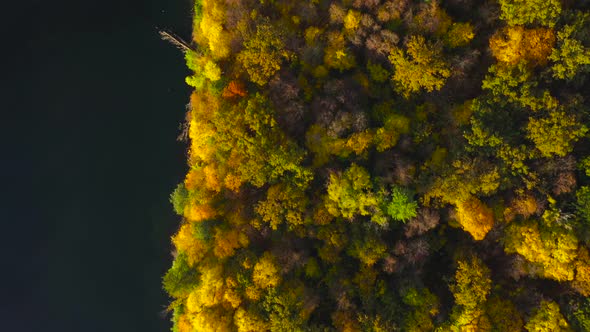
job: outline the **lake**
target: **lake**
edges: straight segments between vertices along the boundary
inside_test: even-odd
[[[180,220],[173,213],[167,197],[186,172],[185,143],[176,141],[190,91],[183,81],[188,72],[181,52],[159,39],[156,27],[169,28],[183,36],[190,37],[190,1],[108,1],[96,2],[51,2],[31,1],[8,13],[8,23],[16,34],[5,41],[17,51],[11,54],[10,69],[3,80],[7,84],[4,123],[12,127],[3,133],[12,144],[5,150],[2,165],[4,189],[14,200],[3,215],[8,222],[2,232],[4,240],[2,244],[9,273],[4,282],[7,290],[2,331],[167,331],[170,327],[169,319],[160,315],[168,300],[161,287],[161,278],[171,262],[169,238]]]

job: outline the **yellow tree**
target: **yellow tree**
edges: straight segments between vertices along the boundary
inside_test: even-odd
[[[411,307],[411,308],[405,316],[403,322],[403,327],[404,331],[413,332],[419,332],[434,331],[434,323],[432,317],[438,314],[440,305],[439,299],[426,288],[419,289],[415,288],[411,288],[406,291],[402,298],[403,303]]]
[[[188,314],[184,314],[180,315],[176,321],[175,324],[178,330],[178,332],[193,332],[194,330]]]
[[[335,216],[342,216],[345,218],[351,218],[357,215],[370,215],[375,209],[378,203],[376,195],[372,191],[372,185],[369,173],[363,167],[354,164],[342,174],[331,174],[327,190],[328,192],[328,199],[326,203],[329,213]]]
[[[190,221],[197,222],[204,220],[210,219],[218,215],[218,211],[213,208],[212,204],[214,196],[214,192],[208,190],[199,185],[205,182],[205,175],[202,171],[202,169],[192,169],[186,176],[184,184],[187,191],[188,195],[184,209],[183,214],[186,219]]]
[[[256,212],[262,217],[263,221],[269,224],[274,231],[282,224],[286,223],[290,228],[302,225],[304,222],[304,214],[306,210],[307,200],[304,192],[300,189],[287,184],[279,184],[271,186],[267,191],[266,199],[258,203],[255,208]]]
[[[197,238],[194,231],[195,227],[193,223],[184,223],[180,228],[178,232],[172,237],[172,241],[177,251],[185,253],[188,261],[189,266],[192,266],[203,258],[207,251],[209,247],[206,242]]]
[[[501,11],[500,18],[506,21],[510,25],[514,25],[537,24],[550,27],[553,27],[557,21],[560,15],[562,7],[561,0],[499,0]]]
[[[253,266],[253,281],[255,285],[263,289],[270,287],[276,287],[281,281],[278,265],[273,255],[269,252],[265,252],[259,259],[257,263]]]
[[[580,246],[575,264],[575,275],[574,279],[572,283],[573,287],[581,294],[586,297],[590,296],[590,256],[587,249],[581,246]]]
[[[516,197],[511,201],[509,206],[504,210],[504,219],[508,222],[512,221],[517,215],[521,215],[526,219],[538,212],[539,208],[538,203],[535,197],[530,193],[525,193]]]
[[[230,276],[225,279],[225,290],[223,298],[226,303],[228,303],[231,308],[235,309],[239,307],[243,300],[240,289],[241,286],[235,278]]]
[[[550,111],[548,115],[540,118],[535,117],[531,117],[527,126],[527,137],[534,142],[536,147],[543,157],[547,157],[558,156],[562,157],[573,151],[573,146],[577,141],[585,136],[588,131],[587,127],[577,119],[575,115],[569,114],[562,110]]]
[[[353,152],[358,155],[360,155],[368,149],[372,145],[374,138],[374,133],[370,130],[365,130],[365,131],[354,133],[344,140],[344,146],[347,153]]]
[[[215,306],[224,302],[225,284],[223,276],[223,267],[214,261],[208,261],[199,265],[199,270],[201,273],[198,287],[191,292],[187,299],[186,306],[188,311],[192,313],[201,311],[203,308]]]
[[[361,20],[361,13],[357,11],[353,10],[348,10],[347,14],[346,15],[343,20],[344,26],[345,29],[351,32],[354,32],[358,27]]]
[[[233,256],[235,250],[242,247],[246,247],[249,243],[249,240],[245,233],[240,229],[234,227],[227,229],[223,227],[216,227],[215,230],[213,251],[216,256],[221,259]]]
[[[376,146],[377,151],[381,152],[392,147],[396,145],[399,139],[400,135],[408,133],[410,129],[410,119],[400,114],[391,113],[385,116],[383,127],[378,128],[375,133],[374,138],[374,142]]]
[[[245,40],[244,45],[244,49],[238,54],[237,59],[242,65],[250,77],[251,81],[261,86],[267,84],[269,79],[280,69],[283,61],[292,58],[293,54],[285,49],[284,35],[280,27],[271,25],[267,20],[258,24],[256,28],[256,33]]]
[[[221,306],[216,306],[214,307],[205,308],[197,312],[192,313],[189,316],[193,329],[192,331],[207,332],[231,332],[234,330],[233,323],[233,318],[232,311],[226,309]]]
[[[213,120],[215,115],[219,108],[219,100],[213,95],[205,91],[201,92],[192,92],[190,100],[190,111],[187,117],[189,124],[189,136],[191,144],[189,151],[189,156],[190,160],[207,162],[213,159],[215,152],[215,147],[210,144],[216,133],[216,129]]]
[[[533,315],[525,325],[525,329],[530,332],[569,332],[573,331],[561,313],[559,307],[555,302],[543,300],[533,314]]]
[[[553,63],[552,69],[554,78],[571,80],[579,73],[584,73],[590,71],[590,47],[587,47],[584,42],[584,30],[590,23],[590,13],[583,13],[577,12],[574,17],[573,22],[564,26],[557,34],[557,45],[553,50],[550,59]]]
[[[490,39],[489,44],[491,50],[495,58],[499,61],[510,65],[514,65],[521,61],[525,61],[532,66],[542,66],[546,64],[549,56],[551,55],[556,38],[553,30],[544,28],[530,29],[526,29],[521,26],[515,26],[513,27],[506,27],[497,31]]]
[[[354,56],[351,51],[346,45],[343,33],[336,31],[327,33],[328,44],[325,50],[324,58],[324,62],[327,67],[337,69],[341,71],[347,70],[352,68],[356,65],[356,61]]]
[[[467,159],[463,160],[455,160],[449,165],[445,163],[443,169],[433,169],[441,175],[437,176],[426,192],[423,199],[426,205],[430,204],[430,200],[434,198],[438,199],[444,203],[448,203],[457,205],[468,200],[474,195],[489,195],[495,192],[498,188],[500,184],[500,174],[496,166],[486,161],[479,159]]]
[[[507,253],[517,253],[521,255],[535,266],[540,268],[542,276],[559,281],[571,281],[574,277],[574,261],[577,255],[578,241],[572,230],[556,225],[549,226],[541,224],[534,220],[528,220],[521,223],[513,223],[509,225],[506,231],[504,246]]]
[[[254,310],[250,308],[246,309],[240,306],[236,311],[234,315],[234,324],[236,327],[238,332],[252,332],[267,331],[269,327],[268,324],[261,315]]]
[[[459,23],[453,23],[448,31],[444,37],[444,41],[450,48],[467,46],[474,37],[475,35],[473,27],[470,23],[466,22],[466,23],[461,22]]]
[[[492,283],[490,277],[490,270],[478,257],[474,256],[457,262],[457,268],[454,279],[454,283],[450,287],[454,297],[456,305],[469,309],[478,307],[486,302],[489,293],[491,289]]]
[[[219,332],[224,331],[231,332],[233,325],[233,310],[231,310],[231,304],[225,301],[226,286],[223,276],[223,267],[213,260],[208,260],[200,264],[199,269],[201,273],[199,282],[197,287],[191,292],[186,300],[185,307],[187,317],[195,331],[204,331]]]
[[[405,49],[394,47],[389,56],[389,60],[394,67],[394,74],[392,78],[397,90],[406,97],[418,92],[423,89],[428,92],[436,90],[440,90],[445,83],[447,78],[451,75],[450,67],[444,60],[441,47],[432,43],[427,42],[423,36],[411,36],[407,41]]]
[[[468,259],[458,261],[457,269],[455,274],[454,283],[450,285],[450,289],[454,296],[455,302],[451,316],[451,330],[466,331],[491,331],[491,325],[488,318],[485,314],[485,306],[492,284],[490,277],[490,270],[479,258],[473,256]]]
[[[223,26],[225,22],[225,9],[224,2],[216,0],[201,0],[202,16],[201,21],[195,20],[196,25],[193,30],[193,38],[195,41],[203,46],[207,46],[211,53],[214,57],[220,59],[228,57],[230,54],[230,46],[231,38],[230,34]]]
[[[486,234],[490,231],[494,224],[493,211],[477,198],[473,196],[462,202],[457,203],[457,218],[459,223],[465,231],[469,233],[475,240],[481,240],[485,238]]]

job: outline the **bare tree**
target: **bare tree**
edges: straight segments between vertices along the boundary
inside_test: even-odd
[[[189,50],[194,51],[194,48],[180,37],[174,33],[169,31],[163,30],[159,30],[159,33],[161,37],[161,39],[170,43],[179,49],[184,52],[189,51]]]

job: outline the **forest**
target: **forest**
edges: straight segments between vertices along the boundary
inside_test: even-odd
[[[185,81],[193,90],[179,138],[187,143],[188,173],[169,198],[180,220],[178,231],[172,237],[173,264],[163,278],[174,332],[423,331],[590,331],[590,0],[194,0],[192,39],[183,52],[191,74]]]

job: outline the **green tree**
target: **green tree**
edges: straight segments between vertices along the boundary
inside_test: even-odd
[[[571,152],[574,144],[588,132],[588,128],[577,120],[575,116],[559,110],[549,112],[548,116],[541,118],[530,117],[527,127],[527,137],[533,141],[543,157],[564,156]]]
[[[185,297],[199,284],[199,275],[196,269],[189,266],[187,256],[181,252],[174,261],[172,266],[165,275],[163,279],[163,286],[167,293],[172,296],[178,298]]]
[[[551,225],[540,224],[534,220],[529,220],[519,223],[513,223],[507,227],[504,243],[506,253],[517,253],[521,255],[541,270],[541,273],[544,277],[560,281],[572,280],[574,276],[574,260],[577,254],[578,240],[572,230],[555,223]]]
[[[264,319],[261,314],[257,312],[254,308],[250,307],[247,309],[241,307],[236,310],[234,317],[234,324],[236,327],[238,332],[255,332],[264,331],[268,330],[268,323]]]
[[[486,302],[486,314],[488,315],[492,328],[492,332],[511,332],[522,331],[524,323],[522,318],[515,305],[510,301],[497,296],[493,296]]]
[[[580,73],[585,73],[590,71],[590,47],[587,46],[590,41],[588,37],[584,38],[584,31],[590,24],[590,14],[586,13],[576,13],[572,23],[564,26],[557,34],[557,44],[549,58],[553,62],[552,69],[554,78],[570,80]]]
[[[445,44],[453,48],[467,46],[475,36],[473,26],[469,23],[458,22],[452,24],[449,30],[444,37]]]
[[[544,26],[553,27],[556,23],[560,15],[562,9],[560,0],[550,0],[546,1],[542,0],[499,0],[501,11],[500,18],[506,21],[510,25],[519,25],[536,24]]]
[[[449,66],[444,60],[441,47],[426,41],[424,37],[420,36],[411,36],[406,44],[405,49],[397,48],[393,48],[389,56],[389,60],[394,67],[394,74],[392,78],[397,90],[406,97],[418,92],[423,89],[428,92],[441,89],[447,79],[451,74]]]
[[[384,151],[396,145],[401,135],[410,132],[410,119],[400,114],[389,112],[389,114],[384,115],[383,126],[375,130],[374,141],[377,151]]]
[[[185,59],[187,66],[194,74],[186,78],[186,83],[190,86],[194,87],[198,91],[204,89],[206,81],[213,82],[218,82],[221,78],[222,72],[218,64],[210,58],[212,57],[192,50],[187,50],[185,53]]]
[[[298,186],[306,187],[311,177],[311,172],[300,165],[305,153],[281,131],[275,120],[275,112],[267,98],[258,93],[237,103],[214,101],[207,102],[206,100],[214,97],[206,93],[199,93],[191,104],[193,117],[190,129],[192,162],[196,164],[191,172],[209,169],[209,175],[226,188],[236,191],[245,183],[260,187],[269,182],[273,182],[280,178],[289,179]],[[216,188],[217,192],[222,188]]]
[[[172,193],[170,196],[170,201],[172,204],[175,212],[179,215],[183,215],[184,213],[185,206],[187,205],[188,195],[189,195],[184,184],[185,183],[180,183]]]
[[[302,284],[298,283],[289,284],[289,289],[269,289],[262,302],[262,306],[268,318],[269,326],[269,331],[274,332],[300,332],[308,330],[307,324],[308,314],[304,312],[305,294],[305,290]]]
[[[376,195],[372,191],[372,183],[369,173],[362,167],[353,163],[343,174],[331,174],[327,190],[328,194],[327,206],[329,213],[335,216],[341,216],[345,218],[352,218],[356,215],[368,216],[376,210],[378,202]]]
[[[387,245],[384,242],[375,232],[367,231],[361,231],[360,229],[356,228],[354,233],[357,234],[351,242],[347,251],[349,255],[356,258],[365,265],[372,266],[380,259],[384,257],[387,249]],[[362,232],[362,236],[358,234]]]
[[[555,302],[543,300],[525,325],[525,329],[530,332],[568,332],[572,331],[567,322],[560,312],[559,306]]]
[[[402,188],[397,186],[393,186],[391,190],[391,200],[387,206],[387,214],[397,221],[407,222],[409,220],[417,216],[417,209],[418,205],[416,201],[413,199],[413,195],[408,191]]]
[[[309,278],[316,279],[321,277],[322,276],[322,272],[320,266],[318,262],[315,258],[312,257],[306,262],[304,270],[305,276]]]
[[[285,49],[284,34],[280,27],[271,25],[267,20],[258,24],[256,28],[256,33],[245,40],[244,45],[244,49],[237,55],[237,59],[242,65],[250,77],[251,81],[261,86],[266,85],[271,77],[280,69],[283,61],[292,58],[293,54]]]
[[[466,331],[491,331],[491,325],[488,318],[485,314],[485,306],[492,284],[490,277],[490,269],[478,258],[473,255],[470,259],[459,261],[455,275],[454,282],[450,285],[450,289],[453,294],[455,300],[455,304],[450,318],[451,330]]]
[[[496,166],[482,159],[466,159],[464,160],[456,160],[448,164],[444,165],[442,170],[435,169],[440,175],[435,177],[424,195],[424,200],[425,204],[429,204],[431,199],[436,198],[440,199],[443,203],[458,204],[466,201],[474,195],[491,195],[499,188],[501,176]]]
[[[590,331],[590,298],[586,297],[578,301],[574,301],[570,302],[570,308],[574,309],[570,316],[569,316],[572,326],[577,328],[577,330],[582,331]]]
[[[367,63],[367,70],[372,80],[376,82],[382,83],[386,81],[388,78],[390,74],[385,68],[378,63],[374,63],[369,60]]]
[[[265,222],[269,223],[272,229],[276,230],[280,224],[286,223],[290,228],[304,224],[304,214],[306,210],[307,198],[304,192],[300,189],[288,184],[278,184],[270,187],[267,191],[266,200],[260,202],[256,205],[255,209]]]
[[[581,186],[576,192],[576,207],[577,213],[580,218],[580,220],[585,227],[586,228],[590,228],[590,186]]]
[[[319,228],[317,232],[317,238],[323,241],[323,246],[318,249],[318,255],[323,261],[331,263],[338,262],[341,258],[340,252],[343,250],[349,241],[350,234],[347,234],[347,228],[345,224],[337,222],[333,222]]]
[[[520,63],[514,66],[493,65],[489,68],[488,73],[482,83],[482,88],[490,93],[491,101],[496,105],[510,105],[519,109],[529,109],[534,111],[555,109],[558,105],[557,99],[551,95],[549,91],[538,88],[538,82],[534,76],[532,70],[524,63]]]
[[[455,275],[454,282],[449,286],[455,300],[455,304],[466,309],[473,309],[485,303],[490,292],[492,284],[490,277],[490,270],[478,257],[472,256],[471,258],[458,261],[457,269]]]
[[[412,287],[404,292],[402,299],[403,303],[409,306],[411,309],[406,311],[403,321],[403,330],[410,332],[425,332],[434,330],[434,323],[432,318],[438,313],[440,304],[439,299],[426,288],[414,288]]]
[[[244,113],[244,120],[246,127],[241,140],[237,142],[238,147],[242,147],[250,162],[239,166],[242,177],[248,178],[253,185],[261,187],[264,183],[283,177],[288,173],[292,176],[289,177],[296,186],[306,187],[312,176],[311,172],[300,165],[305,154],[295,143],[288,139],[277,125],[274,119],[274,111],[266,98],[258,94],[248,101]],[[247,133],[254,132],[253,137]],[[230,132],[235,129],[226,128]],[[226,116],[235,116],[233,113]],[[254,168],[248,169],[251,164]]]
[[[589,176],[590,178],[590,156],[586,156],[580,161],[578,167],[579,165],[580,170],[582,170],[588,178]]]

